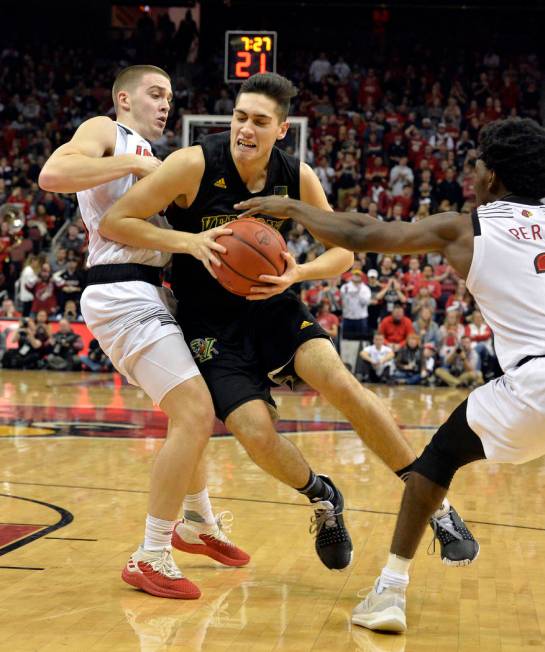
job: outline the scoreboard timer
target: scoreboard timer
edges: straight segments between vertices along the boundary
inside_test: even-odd
[[[253,74],[267,72],[276,72],[276,59],[277,33],[272,31],[225,31],[225,81],[241,83]]]

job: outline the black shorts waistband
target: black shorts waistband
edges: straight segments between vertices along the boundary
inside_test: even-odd
[[[523,358],[517,363],[515,368],[518,368],[530,361],[530,360],[538,358],[544,358],[545,354],[541,355],[530,355],[526,356]]]
[[[92,266],[88,271],[87,276],[87,285],[134,281],[142,281],[159,287],[162,285],[163,271],[161,267],[147,265],[134,263],[126,263],[122,264],[108,264]]]

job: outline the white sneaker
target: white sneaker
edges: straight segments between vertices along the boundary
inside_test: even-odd
[[[400,587],[380,587],[380,578],[377,578],[374,587],[367,595],[354,609],[352,615],[352,623],[365,627],[369,629],[402,633],[407,630],[405,611],[406,606],[405,589]]]

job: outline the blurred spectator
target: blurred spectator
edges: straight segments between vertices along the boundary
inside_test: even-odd
[[[449,356],[453,349],[454,349],[459,345],[461,338],[465,332],[464,326],[461,323],[461,314],[454,306],[446,312],[444,323],[439,327],[442,343],[442,348],[440,352],[442,358],[444,359]]]
[[[2,359],[2,366],[7,369],[33,369],[37,368],[38,363],[41,358],[42,341],[36,337],[36,327],[34,321],[24,316],[20,321],[17,329],[13,336],[13,342],[17,344],[17,348],[8,349],[5,353]]]
[[[320,52],[318,58],[314,60],[311,64],[309,68],[309,74],[310,82],[316,86],[322,81],[324,77],[325,77],[331,73],[331,64],[327,57],[326,52]]]
[[[406,305],[407,298],[401,289],[401,282],[393,275],[386,280],[381,291],[377,293],[376,298],[381,304],[382,309],[380,315],[382,317],[389,314],[393,311],[396,304]]]
[[[38,281],[38,274],[41,267],[41,260],[36,256],[31,254],[26,259],[19,281],[17,298],[21,306],[23,316],[27,317],[31,313],[34,296],[32,289]]]
[[[326,157],[322,156],[318,161],[318,166],[314,168],[314,171],[318,177],[329,201],[334,200],[333,189],[333,184],[336,178],[335,171],[329,164]]]
[[[383,289],[378,280],[378,271],[375,269],[369,269],[367,273],[368,283],[368,287],[371,293],[371,298],[368,307],[368,333],[374,333],[378,326],[379,317],[382,309],[382,299],[378,298]]]
[[[65,303],[68,299],[72,299],[76,304],[77,309],[79,313],[79,304],[82,293],[85,287],[85,272],[79,266],[79,260],[75,258],[68,258],[65,270],[59,270],[55,276],[55,283],[58,288],[58,300],[60,312],[63,312]]]
[[[65,319],[69,322],[82,322],[83,318],[78,310],[78,304],[73,299],[69,299],[65,301],[64,306],[61,311],[54,317],[58,321]]]
[[[220,94],[214,105],[214,113],[218,115],[231,115],[233,111],[234,105],[234,100],[230,97],[228,88],[225,87],[220,90]]]
[[[316,318],[319,323],[336,345],[338,342],[339,324],[340,322],[338,317],[331,312],[329,301],[325,300],[318,305],[316,314]]]
[[[397,384],[415,385],[420,383],[421,377],[422,356],[419,337],[416,333],[409,333],[405,345],[396,352],[395,359],[395,369],[393,377]]]
[[[48,369],[64,371],[72,371],[81,369],[81,360],[77,353],[83,349],[83,342],[80,336],[73,332],[70,322],[63,318],[59,322],[59,330],[53,335],[52,349],[51,353],[45,357],[45,364]]]
[[[460,342],[446,358],[444,364],[435,371],[436,376],[446,384],[451,387],[465,386],[474,387],[483,384],[483,378],[479,368],[479,359],[477,354],[472,348],[471,338],[463,336]]]
[[[37,278],[26,284],[26,288],[32,292],[33,298],[31,312],[34,316],[39,310],[45,310],[48,315],[54,315],[58,308],[57,295],[57,288],[52,276],[50,267],[48,263],[43,263]]]
[[[475,310],[471,316],[471,321],[465,326],[465,335],[469,337],[480,359],[480,363],[479,368],[482,372],[484,377],[488,378],[494,375],[497,367],[497,361],[493,345],[492,331],[483,318],[482,314],[479,310]]]
[[[381,322],[379,327],[379,331],[384,337],[385,344],[390,347],[396,352],[405,345],[408,335],[413,332],[413,326],[411,320],[404,315],[403,305],[395,305],[391,314],[385,317]]]
[[[412,170],[408,165],[408,160],[407,156],[402,156],[397,164],[391,168],[390,173],[389,180],[395,203],[395,197],[402,194],[403,188],[407,186],[412,186],[414,179],[414,174]]]
[[[69,255],[71,251],[77,258],[81,257],[83,250],[85,237],[76,224],[70,224],[67,229],[67,234],[60,240],[60,247],[67,250]]]
[[[430,296],[429,289],[426,285],[421,285],[418,294],[413,300],[411,306],[411,315],[413,319],[418,319],[420,311],[424,308],[428,308],[433,315],[436,310],[437,304],[436,300]]]
[[[423,307],[419,312],[417,319],[413,321],[413,327],[415,332],[419,335],[421,343],[424,344],[430,343],[434,345],[436,351],[439,351],[442,343],[442,336],[438,325],[433,318],[433,311],[428,307]]]
[[[376,333],[373,338],[373,344],[365,347],[360,353],[360,357],[362,361],[362,380],[365,382],[377,383],[382,382],[388,382],[392,373],[392,362],[394,358],[394,351],[388,346],[384,344],[384,336],[380,333]]]
[[[15,309],[14,301],[8,297],[5,297],[2,301],[0,312],[0,317],[6,319],[4,318],[13,319],[17,319],[21,317],[21,313]]]
[[[113,365],[109,359],[100,347],[98,340],[92,339],[89,345],[88,356],[80,356],[80,359],[86,369],[92,372],[108,372],[113,371]]]
[[[368,335],[367,321],[368,317],[368,306],[371,299],[371,292],[368,287],[363,281],[362,271],[355,269],[351,276],[351,280],[344,284],[341,288],[342,316],[342,328],[341,355],[344,362],[355,372],[357,356],[361,341],[365,340]]]

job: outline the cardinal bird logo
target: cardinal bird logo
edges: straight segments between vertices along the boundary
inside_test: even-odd
[[[545,252],[542,252],[535,257],[534,261],[534,265],[536,273],[541,274],[541,273],[545,273]]]
[[[524,209],[521,213],[523,217],[529,218],[533,216],[533,214],[531,211]]]

